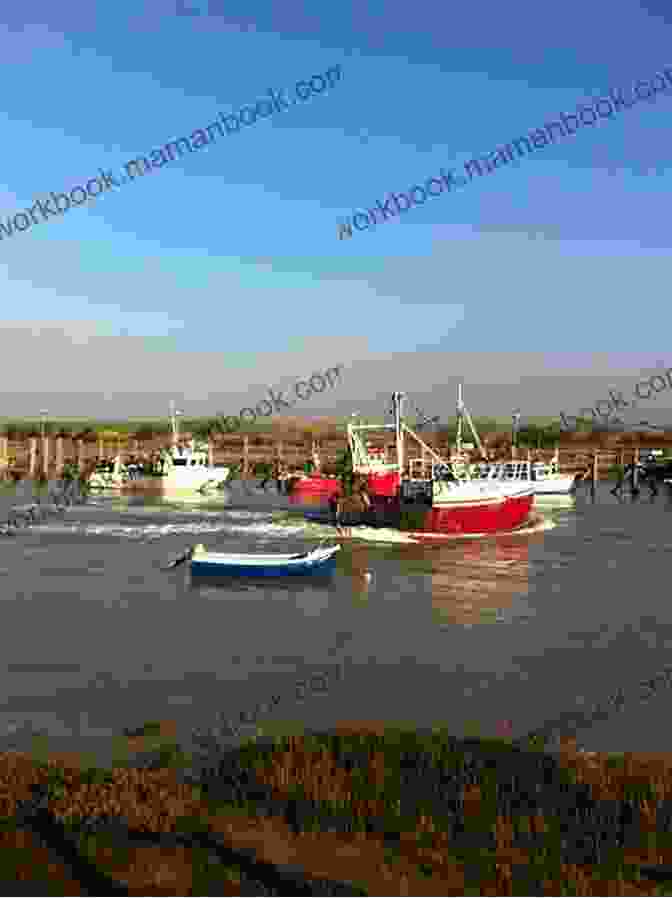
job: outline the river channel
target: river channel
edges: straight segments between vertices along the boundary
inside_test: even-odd
[[[298,727],[322,728],[347,720],[447,726],[454,734],[497,734],[506,720],[513,737],[600,702],[621,686],[627,693],[672,661],[672,605],[669,596],[671,498],[664,487],[657,498],[619,501],[600,484],[594,501],[581,490],[575,499],[539,505],[545,524],[527,533],[427,547],[395,543],[394,537],[344,542],[334,576],[329,580],[276,583],[192,581],[187,565],[166,571],[161,568],[188,545],[198,542],[218,551],[299,551],[334,533],[328,526],[308,519],[283,496],[234,483],[215,499],[184,505],[101,496],[0,541],[0,666],[0,750],[30,748],[36,735],[54,751],[91,751],[103,763],[112,738],[147,721],[174,721],[178,738],[266,703],[270,708],[253,721],[265,734]],[[581,728],[578,742],[594,750],[665,750],[665,731],[642,719],[634,729],[627,716],[646,713],[637,697],[612,720]],[[16,499],[5,490],[1,518]]]

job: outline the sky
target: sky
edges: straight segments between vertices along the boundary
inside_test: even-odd
[[[453,5],[434,1],[313,4],[226,0],[155,0],[56,4],[29,0],[3,6],[0,31],[5,87],[2,106],[3,164],[0,173],[0,227],[53,192],[68,192],[105,170],[120,178],[124,163],[284,89],[292,97],[296,83],[340,66],[340,79],[333,86],[67,211],[19,231],[0,230],[0,352],[4,384],[0,415],[117,417],[166,414],[172,397],[187,415],[233,414],[276,389],[341,363],[341,383],[300,405],[305,415],[383,413],[393,390],[405,390],[428,414],[453,415],[458,379],[473,415],[508,415],[516,406],[529,416],[572,414],[615,388],[630,394],[638,378],[672,366],[667,341],[672,323],[669,209],[672,88],[453,191],[347,239],[338,239],[338,222],[448,169],[455,169],[584,104],[671,67],[672,8],[663,0]],[[652,420],[672,422],[672,389],[645,406]]]

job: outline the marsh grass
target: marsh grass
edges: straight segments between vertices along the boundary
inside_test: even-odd
[[[249,739],[199,785],[179,786],[174,771],[85,768],[78,771],[44,760],[31,776],[47,787],[50,802],[64,813],[80,855],[117,877],[140,877],[127,871],[141,858],[151,858],[152,869],[174,865],[182,890],[163,894],[204,894],[208,883],[227,881],[234,887],[240,878],[240,866],[215,863],[198,842],[216,819],[229,827],[232,844],[253,847],[264,856],[291,851],[305,870],[329,868],[331,878],[344,878],[344,862],[337,857],[342,845],[357,845],[357,861],[350,874],[370,894],[513,895],[539,893],[540,882],[549,894],[599,895],[604,894],[672,895],[672,881],[654,882],[639,874],[639,863],[660,863],[672,854],[672,835],[643,827],[639,843],[622,848],[613,830],[592,862],[580,860],[584,849],[573,843],[573,807],[582,808],[581,825],[593,839],[608,825],[601,808],[605,801],[620,809],[639,809],[649,823],[656,823],[650,811],[662,794],[672,799],[672,763],[666,775],[626,755],[550,757],[540,746],[522,748],[503,738],[452,738],[443,723],[428,731],[411,730],[400,723],[377,731],[345,724],[328,733],[311,731]],[[81,821],[102,812],[127,818],[130,830],[141,829],[148,838],[166,827],[195,839],[188,855],[176,852],[174,864],[149,843],[143,849],[117,845],[110,833],[85,834]],[[150,721],[131,737],[139,750],[157,750],[176,768],[189,758],[160,722]],[[240,784],[236,800],[217,799],[217,781],[223,776]],[[258,839],[267,831],[268,839],[261,848]],[[312,856],[322,846],[319,864]],[[269,815],[269,788],[274,802]]]

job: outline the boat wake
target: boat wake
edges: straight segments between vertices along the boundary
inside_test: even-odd
[[[303,535],[307,529],[298,522],[277,523],[272,520],[272,513],[244,512],[239,511],[209,516],[200,515],[198,520],[173,520],[162,523],[147,523],[95,522],[83,520],[58,521],[38,525],[40,529],[54,533],[90,536],[110,536],[131,540],[157,540],[170,535],[197,535],[218,533],[236,535],[249,535],[257,538],[292,537]]]
[[[32,526],[48,532],[89,536],[110,536],[123,539],[153,541],[172,535],[197,536],[212,534],[253,537],[257,541],[292,538],[352,540],[386,544],[440,543],[491,537],[495,534],[451,534],[410,531],[406,532],[389,527],[377,527],[357,524],[348,529],[348,537],[341,536],[323,514],[307,515],[291,511],[261,511],[231,510],[215,512],[207,511],[192,512],[188,520],[185,512],[169,513],[170,519],[159,523],[142,520],[147,509],[132,510],[133,521],[87,520],[88,515],[80,514],[84,509],[77,509],[77,517],[40,522]],[[515,530],[500,532],[497,536],[530,535],[552,529],[557,525],[550,516],[535,512],[524,525]]]

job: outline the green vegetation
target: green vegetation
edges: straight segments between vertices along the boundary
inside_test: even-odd
[[[132,436],[142,439],[170,434],[170,422],[168,416],[146,417],[132,417],[125,419],[95,419],[88,417],[49,417],[43,422],[39,416],[15,417],[0,417],[0,434],[15,438],[40,435],[42,431],[49,436],[61,435],[93,438],[105,432],[110,435]],[[312,436],[319,438],[344,436],[351,416],[315,419],[274,416],[243,424],[230,436],[293,432],[305,438]],[[561,434],[559,421],[551,418],[529,418],[526,426],[519,431],[518,445],[543,448],[553,446]],[[205,440],[209,434],[227,436],[221,429],[219,416],[180,417],[180,430]],[[473,420],[481,437],[495,433],[511,437],[511,418],[481,417]],[[457,431],[457,418],[452,417],[437,432],[439,439],[454,442]],[[361,417],[361,423],[376,424],[389,423],[389,419],[383,416]],[[428,436],[430,431],[420,431],[420,435]],[[464,438],[469,441],[470,435],[465,431]],[[585,424],[590,430],[590,422]]]

